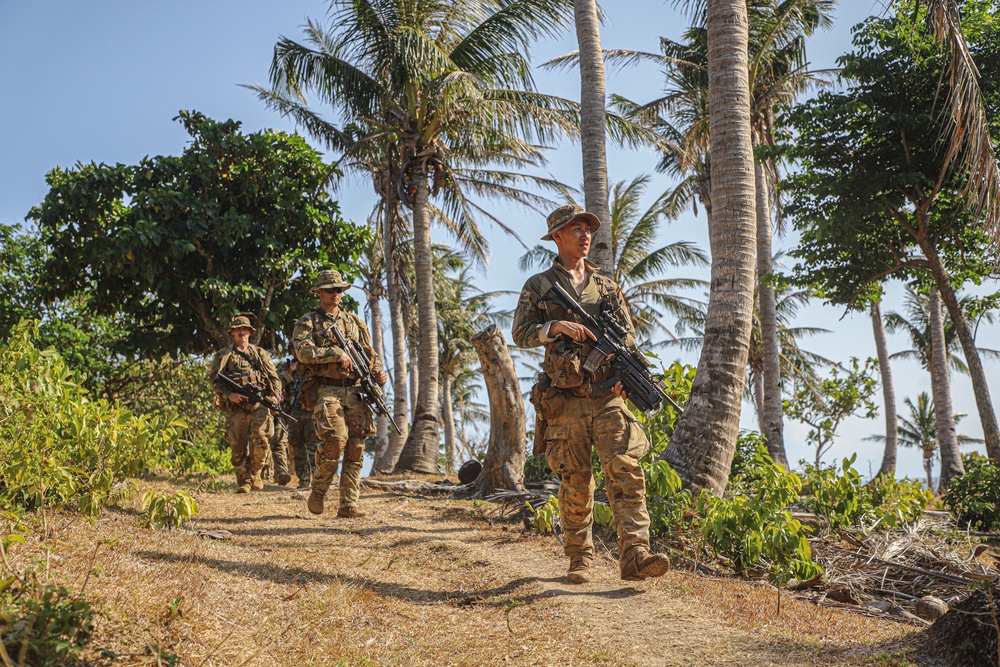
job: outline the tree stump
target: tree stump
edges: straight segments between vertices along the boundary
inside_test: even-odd
[[[525,409],[514,365],[502,333],[496,325],[491,325],[471,338],[480,360],[489,400],[491,427],[488,447],[482,471],[475,483],[478,488],[477,497],[488,496],[498,489],[523,491],[523,478],[526,453],[526,424]]]

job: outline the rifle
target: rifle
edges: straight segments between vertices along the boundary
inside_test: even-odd
[[[217,377],[221,379],[231,387],[234,391],[247,397],[252,405],[261,404],[267,407],[281,416],[294,422],[298,422],[295,418],[281,410],[280,405],[275,401],[264,396],[263,389],[253,384],[240,385],[224,374],[218,372]]]
[[[296,373],[296,375],[289,388],[289,395],[283,402],[286,409],[290,412],[298,409],[301,396],[302,389],[304,382],[303,378]]]
[[[620,381],[626,392],[626,397],[641,411],[659,410],[664,399],[681,414],[684,410],[666,394],[667,387],[663,380],[652,375],[639,352],[628,348],[625,341],[628,331],[607,314],[604,303],[597,318],[590,316],[574,298],[560,285],[556,282],[543,297],[543,301],[550,301],[575,314],[580,322],[594,334],[597,340],[592,343],[594,349],[604,357],[601,361],[610,361],[611,375],[601,386],[608,390]],[[595,371],[598,364],[592,366],[589,357],[584,368]]]
[[[374,415],[386,415],[398,435],[402,432],[396,424],[387,407],[382,389],[374,380],[370,361],[356,340],[347,340],[335,324],[332,329],[341,347],[349,357],[355,371],[359,374],[361,387],[364,394],[362,398]]]

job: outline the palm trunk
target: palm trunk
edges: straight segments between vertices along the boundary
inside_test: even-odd
[[[932,287],[929,293],[928,306],[932,341],[931,348],[931,380],[934,403],[936,427],[941,457],[940,491],[946,490],[951,481],[965,473],[958,449],[951,398],[948,359],[939,295],[937,289]]]
[[[896,402],[892,375],[887,346],[886,335],[879,301],[873,302],[870,311],[882,385],[886,430],[884,452],[879,475],[886,475],[895,476],[896,463],[898,444],[898,420],[896,410]]]
[[[441,383],[442,394],[441,399],[441,414],[444,428],[445,450],[445,474],[451,474],[455,472],[456,447],[455,424],[452,399],[452,376],[446,372]]]
[[[606,98],[603,54],[601,46],[597,4],[595,0],[574,0],[576,30],[579,48],[579,57],[581,80],[581,141],[585,204],[586,210],[597,215],[603,224],[593,237],[589,259],[597,264],[605,273],[612,274],[614,269],[611,245],[605,134],[606,126]]]
[[[370,290],[368,296],[368,305],[371,331],[372,347],[380,359],[385,360],[380,300],[376,285],[375,289]],[[380,463],[389,447],[388,420],[384,415],[379,414],[376,418],[376,446],[373,465],[373,470],[381,470]]]
[[[752,323],[756,242],[754,160],[751,142],[748,72],[748,26],[745,0],[708,0],[707,10],[712,202],[713,207],[710,239],[712,258],[712,278],[702,352],[689,403],[663,456],[678,473],[686,487],[696,492],[704,488],[720,495],[727,483],[736,445]]]
[[[405,322],[402,299],[400,292],[395,260],[395,238],[393,226],[394,216],[390,213],[385,216],[383,237],[386,273],[387,299],[389,303],[393,350],[393,366],[392,370],[393,392],[393,416],[402,433],[392,431],[389,435],[389,445],[382,459],[374,469],[378,472],[388,474],[394,469],[404,446],[408,432],[409,414],[407,399],[408,395]]]
[[[924,458],[925,471],[927,478],[927,488],[933,492],[933,483],[932,466],[933,460],[932,456],[927,456],[925,453]]]
[[[948,312],[953,326],[961,344],[972,384],[983,431],[987,454],[994,463],[1000,464],[1000,434],[988,384],[979,354],[966,315],[957,298],[949,276],[934,247],[929,243],[921,245],[929,264],[942,300]]]
[[[417,365],[419,370],[419,384],[412,428],[396,467],[396,471],[410,471],[426,473],[437,473],[440,444],[439,438],[438,353],[438,326],[434,294],[429,208],[429,191],[426,168],[416,168],[414,175],[416,191],[413,213],[415,277],[418,307],[419,344]]]
[[[766,439],[768,451],[775,463],[780,465],[787,470],[789,468],[783,439],[783,406],[781,390],[780,349],[778,333],[775,289],[770,283],[770,275],[773,269],[772,234],[768,179],[763,164],[759,162],[755,164],[756,196],[757,272],[763,372],[763,410],[761,414],[761,429]]]
[[[753,396],[755,409],[758,417],[758,426],[761,432],[764,433],[764,385],[763,378],[761,373],[753,373]]]

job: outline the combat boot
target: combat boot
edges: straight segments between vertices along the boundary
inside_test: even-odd
[[[576,584],[588,583],[592,578],[591,568],[592,566],[592,557],[585,554],[577,554],[572,557],[567,577],[569,583]]]
[[[621,580],[636,581],[651,578],[659,577],[668,571],[670,565],[669,558],[662,554],[654,554],[645,548],[637,548],[624,560],[620,564]]]
[[[317,515],[323,514],[324,508],[324,503],[325,493],[313,489],[307,501],[307,506],[310,512]]]
[[[264,487],[264,483],[260,474],[256,474],[252,479],[250,483],[253,490],[262,490]]]
[[[337,516],[341,518],[358,518],[366,516],[368,514],[355,507],[342,507],[338,509]]]
[[[287,473],[279,475],[276,481],[278,485],[283,486],[287,485],[291,480],[291,475]]]
[[[245,482],[239,485],[235,493],[242,494],[249,493],[251,489],[251,486],[249,482]]]

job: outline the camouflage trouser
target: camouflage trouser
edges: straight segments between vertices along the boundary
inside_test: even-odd
[[[266,461],[269,449],[269,442],[274,430],[273,422],[269,409],[258,406],[250,412],[235,410],[227,411],[225,427],[227,440],[231,448],[231,458],[239,485],[250,483],[253,477],[260,473]]]
[[[268,460],[263,474],[267,478],[272,478],[276,481],[280,476],[290,474],[288,455],[288,430],[284,418],[274,418],[274,433],[270,440],[270,448]]]
[[[362,463],[365,445],[364,437],[376,433],[370,411],[359,396],[356,387],[320,386],[318,393],[318,400],[312,412],[319,444],[316,455],[316,464],[312,479],[312,490],[325,494],[330,486],[342,453],[344,458],[340,481],[340,509],[354,508],[358,504]]]
[[[595,485],[591,460],[591,449],[596,449],[604,471],[606,488],[619,539],[619,557],[623,562],[637,548],[649,546],[649,518],[645,502],[644,474],[638,460],[650,449],[647,438],[621,399],[613,394],[595,397],[580,397],[559,393],[564,399],[549,415],[545,438],[547,444],[546,457],[553,472],[561,475],[562,481],[559,491],[560,510],[565,538],[565,552],[568,556],[593,554],[592,526]]]
[[[287,438],[291,456],[294,462],[295,474],[300,482],[310,482],[312,475],[312,469],[315,464],[318,439],[311,411],[295,410],[291,415],[298,421],[289,423]]]

